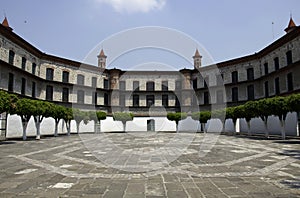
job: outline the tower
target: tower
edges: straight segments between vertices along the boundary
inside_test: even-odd
[[[13,30],[9,25],[7,18],[8,17],[5,17],[2,23],[2,25],[11,31]]]
[[[197,69],[201,67],[201,63],[202,57],[199,52],[197,48],[194,57],[193,55],[194,63],[194,68]]]
[[[289,33],[295,29],[297,28],[297,27],[294,22],[292,18],[292,17],[291,15],[289,23],[287,28],[285,28],[285,32],[288,33]]]
[[[107,56],[104,54],[104,50],[102,48],[100,52],[101,53],[97,56],[98,58],[98,67],[105,69],[106,67],[106,60]]]

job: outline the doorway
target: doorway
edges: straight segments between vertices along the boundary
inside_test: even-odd
[[[155,131],[155,120],[153,119],[149,119],[151,120],[147,120],[147,131]]]

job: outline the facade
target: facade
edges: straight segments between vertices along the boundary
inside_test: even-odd
[[[229,106],[238,105],[250,100],[254,100],[277,95],[286,95],[300,91],[300,28],[290,19],[285,35],[255,54],[207,66],[201,66],[201,55],[197,49],[193,57],[194,61],[194,68],[175,71],[124,71],[120,69],[106,69],[106,55],[102,49],[98,56],[98,66],[90,65],[46,54],[36,48],[19,36],[15,34],[5,18],[0,28],[0,89],[26,97],[50,101],[67,106],[71,106],[86,109],[93,109],[102,110],[109,113],[117,111],[129,111],[134,112],[136,116],[149,116],[149,108],[154,116],[159,116],[164,112],[182,111],[187,112],[199,111],[199,109],[210,109],[212,105],[220,105],[225,104]]]

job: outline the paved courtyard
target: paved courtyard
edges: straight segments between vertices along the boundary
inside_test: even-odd
[[[17,141],[11,140],[0,143],[1,154],[0,161],[0,197],[133,197],[177,197],[181,198],[186,197],[300,197],[300,140],[263,140],[252,138],[228,136],[214,134],[166,133],[102,133],[100,134],[86,134],[45,138],[39,141]]]

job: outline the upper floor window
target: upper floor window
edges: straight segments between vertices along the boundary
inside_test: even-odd
[[[93,92],[92,99],[92,104],[97,105],[98,103],[98,94],[95,90],[95,92]]]
[[[62,76],[62,82],[67,83],[69,82],[69,72],[67,71],[63,71]]]
[[[109,105],[109,95],[106,93],[104,93],[104,104],[105,106]]]
[[[133,91],[139,91],[139,81],[133,81]]]
[[[280,58],[276,57],[274,59],[274,65],[275,71],[279,70],[279,66],[280,68],[279,63],[279,59]]]
[[[181,81],[179,80],[178,79],[175,83],[175,88],[176,90],[180,90],[182,87]]]
[[[154,95],[147,95],[146,97],[146,101],[147,107],[150,107],[155,104],[154,97]]]
[[[36,63],[32,63],[32,74],[35,75],[36,73]]]
[[[92,77],[92,87],[96,88],[97,86],[97,77]]]
[[[65,102],[69,102],[69,89],[67,88],[63,88],[62,95],[62,101]]]
[[[103,83],[104,85],[103,84],[104,89],[109,89],[109,83],[108,79],[104,79]]]
[[[78,74],[77,77],[77,84],[80,85],[84,85],[85,78],[84,75],[80,74]]]
[[[51,101],[53,100],[53,87],[49,85],[47,85],[46,88],[46,100]]]
[[[170,106],[169,105],[168,95],[162,95],[162,106],[166,107]]]
[[[22,70],[26,70],[26,58],[24,57],[22,57],[22,61],[21,68]]]
[[[254,85],[249,85],[248,84],[247,89],[248,100],[254,100],[255,99],[254,94]]]
[[[162,88],[161,86],[162,91],[168,91],[168,81],[162,81]]]
[[[78,90],[77,93],[77,103],[84,104],[84,102],[85,92],[82,90]]]
[[[119,90],[126,90],[126,82],[124,81],[119,81]]]
[[[232,102],[237,102],[238,100],[238,87],[233,87],[232,90]]]
[[[133,105],[134,107],[138,107],[139,105],[139,95],[133,95],[132,99],[133,97]]]
[[[253,80],[254,80],[254,69],[252,68],[248,68],[247,71],[247,79],[248,81]]]
[[[237,83],[238,81],[238,72],[237,71],[233,71],[231,74],[232,78],[232,83]]]
[[[216,100],[217,104],[220,104],[224,102],[224,101],[223,91],[222,90],[218,90],[216,93],[217,97],[217,102]]]
[[[209,84],[209,76],[208,76],[204,78],[204,88],[207,88]]]
[[[10,73],[9,72],[8,86],[8,91],[13,92],[14,86],[14,74]]]
[[[264,73],[266,76],[269,72],[268,63],[264,63]]]
[[[154,82],[152,81],[150,81],[146,83],[146,90],[149,91],[154,91]]]
[[[269,97],[269,83],[270,82],[266,81],[264,83],[265,97]]]
[[[203,95],[204,103],[205,105],[209,104],[209,92],[205,91],[207,92],[204,92],[204,97]]]
[[[294,89],[293,82],[293,73],[292,72],[287,74],[287,79],[288,91],[292,91]]]
[[[14,63],[14,59],[15,55],[14,51],[10,50],[9,51],[9,62],[8,60],[9,64],[13,65]]]
[[[36,97],[36,83],[34,82],[32,82],[32,95],[31,93],[33,99],[34,98]]]
[[[292,56],[292,52],[290,49],[287,53],[286,51],[286,55],[287,65],[294,63],[293,62]]]
[[[193,89],[197,89],[197,79],[196,77],[193,81]]]
[[[53,80],[54,70],[51,68],[47,68],[46,71],[46,80]]]
[[[121,107],[125,107],[126,103],[126,99],[124,94],[121,94],[119,97],[119,106]]]

